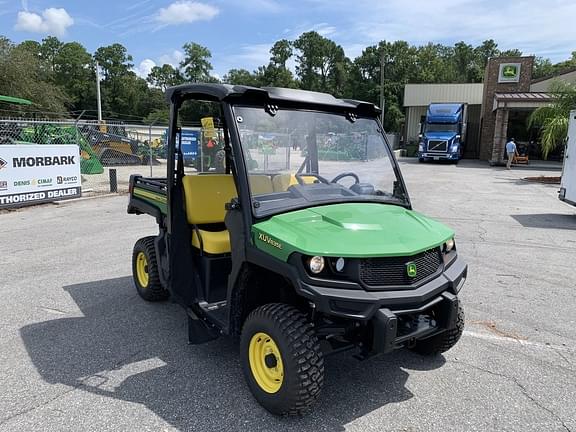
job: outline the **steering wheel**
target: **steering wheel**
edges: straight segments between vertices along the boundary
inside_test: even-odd
[[[307,184],[305,181],[302,177],[314,177],[318,179],[321,183],[329,184],[330,183],[327,179],[323,177],[318,174],[312,173],[305,173],[303,174],[299,173],[294,175],[299,185],[303,185],[303,186]]]
[[[360,183],[360,179],[359,179],[358,175],[352,172],[345,172],[338,175],[331,180],[331,183],[336,183],[340,180],[346,177],[350,177],[354,178],[355,182],[354,184],[356,184]]]

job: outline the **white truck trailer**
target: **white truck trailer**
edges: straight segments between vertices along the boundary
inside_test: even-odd
[[[576,110],[570,111],[568,134],[568,139],[564,157],[561,185],[559,193],[559,199],[565,202],[576,206]]]

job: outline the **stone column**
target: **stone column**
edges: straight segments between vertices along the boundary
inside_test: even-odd
[[[509,109],[498,109],[496,112],[496,116],[493,140],[492,155],[490,160],[490,164],[501,164],[504,160],[504,149],[508,138],[507,135],[509,115]]]

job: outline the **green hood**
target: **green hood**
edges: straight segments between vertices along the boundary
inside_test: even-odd
[[[303,254],[340,257],[363,257],[406,256],[413,255],[443,243],[454,235],[453,231],[444,225],[413,211],[398,206],[372,203],[346,203],[316,207],[275,216],[264,222],[258,223],[253,226],[254,241],[256,246],[285,261],[291,253],[297,251]]]

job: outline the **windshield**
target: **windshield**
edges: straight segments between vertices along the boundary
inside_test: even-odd
[[[303,208],[323,204],[343,202],[379,202],[406,205],[408,201],[402,182],[397,178],[394,162],[375,118],[356,118],[352,122],[344,114],[286,109],[279,108],[273,116],[262,107],[238,107],[234,109],[248,173],[253,205],[256,217],[298,208]]]
[[[456,124],[429,124],[429,123],[425,125],[425,132],[457,132],[458,130],[458,125]]]

